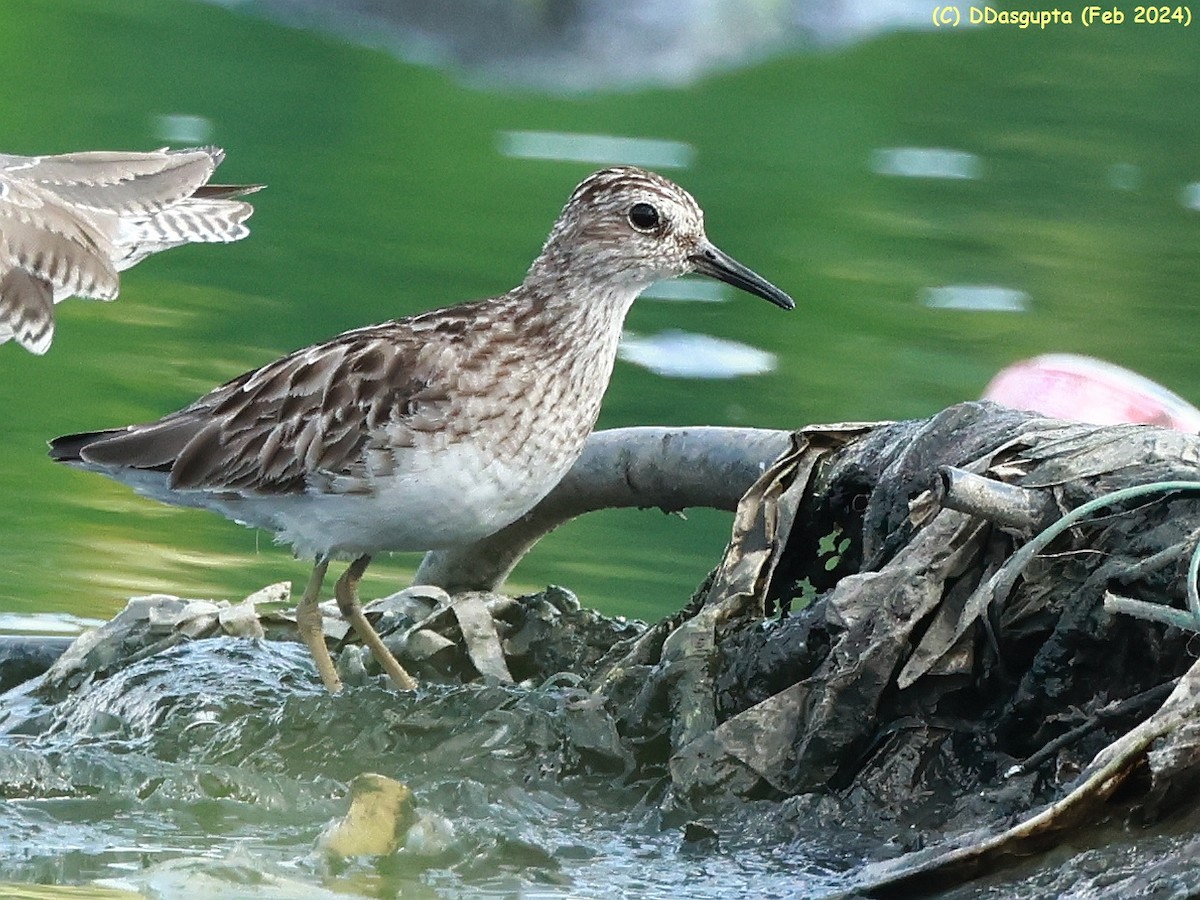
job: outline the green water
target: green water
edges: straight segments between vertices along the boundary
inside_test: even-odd
[[[619,362],[599,425],[729,424],[787,428],[812,422],[921,416],[978,394],[995,371],[1015,359],[1045,351],[1087,352],[1138,370],[1200,401],[1194,291],[1200,275],[1200,214],[1181,203],[1181,190],[1200,179],[1200,52],[1191,31],[1167,27],[896,34],[838,52],[787,55],[745,70],[714,75],[688,88],[554,97],[520,89],[466,87],[452,75],[212,6],[162,0],[7,0],[0,29],[2,150],[20,153],[159,146],[157,116],[189,113],[214,122],[210,140],[228,149],[221,180],[263,182],[249,240],[229,247],[189,247],[156,257],[127,273],[115,305],[71,301],[59,307],[59,332],[50,354],[37,359],[12,345],[0,348],[0,547],[0,611],[56,611],[106,616],[140,592],[237,598],[271,581],[304,579],[308,568],[269,539],[203,512],[165,509],[97,476],[65,470],[45,458],[45,440],[58,434],[156,418],[238,373],[348,328],[507,289],[519,280],[570,189],[595,165],[507,158],[498,149],[502,131],[537,130],[642,136],[687,142],[696,149],[693,165],[670,173],[700,198],[713,241],[796,296],[800,309],[789,315],[746,296],[717,304],[642,301],[630,314],[629,328],[644,335],[677,328],[743,342],[776,354],[781,364],[770,374],[719,381],[667,379]],[[602,610],[653,617],[679,606],[717,558],[727,536],[728,516],[700,511],[683,520],[644,511],[593,515],[550,536],[515,573],[515,587],[562,583]],[[978,155],[981,177],[966,180],[903,179],[873,173],[872,151],[897,146],[949,147]],[[933,310],[920,305],[922,288],[957,283],[999,284],[1029,293],[1025,314]],[[363,595],[385,594],[406,583],[418,559],[398,556],[373,567]]]

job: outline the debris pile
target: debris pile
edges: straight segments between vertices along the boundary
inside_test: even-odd
[[[531,766],[538,778],[622,774],[623,783],[667,812],[697,817],[746,800],[782,800],[793,815],[819,796],[819,816],[847,827],[914,836],[899,849],[924,849],[869,866],[859,888],[868,891],[951,885],[1107,818],[1135,816],[1150,822],[1195,803],[1189,790],[1200,775],[1200,677],[1187,588],[1200,532],[1200,437],[1146,426],[1094,427],[1044,419],[988,403],[967,403],[923,421],[809,427],[791,435],[791,448],[769,466],[739,503],[726,555],[683,610],[651,626],[586,611],[562,588],[523,598],[420,586],[374,603],[366,611],[395,654],[437,696],[397,699],[393,727],[420,738],[405,745],[433,766],[476,758],[482,743],[510,769]],[[221,633],[253,638],[294,637],[285,586],[274,586],[238,605],[142,597],[102,629],[79,640],[44,677],[37,691],[51,701],[183,642]],[[377,678],[330,604],[325,625],[344,679],[351,687]],[[518,717],[487,737],[503,709]],[[467,715],[435,728],[432,715]]]

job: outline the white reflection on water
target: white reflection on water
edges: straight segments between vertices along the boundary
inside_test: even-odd
[[[699,379],[724,379],[769,372],[776,367],[776,357],[771,353],[740,343],[704,335],[674,330],[668,330],[652,336],[644,336],[629,332],[623,333],[618,353],[620,358],[662,376]]]
[[[1184,207],[1195,210],[1200,211],[1200,182],[1194,182],[1185,185],[1180,194],[1180,202]]]
[[[1139,166],[1129,163],[1115,163],[1108,168],[1106,175],[1106,179],[1109,185],[1115,189],[1125,191],[1133,191],[1142,185],[1142,173]]]
[[[922,304],[931,308],[979,311],[1025,312],[1028,308],[1032,298],[1024,291],[995,285],[949,285],[940,287],[923,289],[920,294]]]
[[[978,179],[982,173],[982,162],[977,155],[964,151],[938,148],[903,147],[899,148],[881,148],[873,151],[870,164],[873,171],[882,175],[924,178],[960,179]]]
[[[3,613],[0,617],[0,634],[9,635],[19,634],[42,635],[50,634],[77,635],[104,624],[104,620],[91,618],[86,618],[64,613],[39,613],[35,614]]]
[[[184,114],[165,114],[154,117],[154,134],[161,139],[186,144],[200,144],[210,140],[215,129],[211,120],[203,116]]]
[[[506,131],[499,134],[500,152],[508,157],[583,162],[606,165],[613,164],[629,164],[655,168],[685,168],[691,165],[696,152],[690,144],[676,141],[621,136],[556,132]]]

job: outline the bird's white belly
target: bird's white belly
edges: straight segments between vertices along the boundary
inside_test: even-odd
[[[473,444],[465,443],[444,448],[423,468],[376,481],[373,494],[317,494],[246,498],[237,503],[247,524],[258,524],[275,529],[278,541],[292,544],[300,556],[427,550],[470,543],[497,531],[526,513],[559,481],[571,463],[540,467],[525,460],[504,461],[480,452]]]

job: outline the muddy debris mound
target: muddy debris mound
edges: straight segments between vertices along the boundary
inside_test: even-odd
[[[742,500],[725,557],[687,611],[652,628],[605,661],[589,684],[619,702],[618,730],[643,747],[657,738],[668,758],[673,802],[701,806],[723,796],[786,798],[817,794],[836,797],[840,812],[821,815],[901,836],[901,849],[927,848],[871,868],[858,889],[882,892],[946,886],[1063,840],[1068,833],[1113,816],[1152,822],[1193,802],[1189,789],[1200,772],[1200,667],[1195,667],[1198,601],[1184,596],[1200,530],[1200,438],[1145,426],[1094,427],[1049,420],[986,403],[968,403],[924,421],[806,428]]]
[[[601,616],[556,587],[528,598],[417,587],[368,606],[369,615],[395,654],[437,697],[434,707],[399,700],[389,722],[412,736],[430,761],[484,742],[512,775],[524,765],[546,777],[611,778],[690,834],[720,833],[723,810],[753,808],[769,828],[808,817],[873,841],[869,864],[852,878],[854,891],[883,896],[949,888],[1061,843],[1110,830],[1200,820],[1193,790],[1200,771],[1200,666],[1196,666],[1199,600],[1188,596],[1200,526],[1200,437],[1147,426],[1096,427],[1050,420],[987,403],[966,403],[926,420],[808,427],[790,435],[790,448],[771,463],[740,500],[725,556],[683,610],[653,625]],[[101,630],[81,639],[27,692],[46,704],[69,703],[140,660],[213,635],[296,639],[285,585],[236,605],[142,597]],[[348,686],[375,684],[380,677],[330,605],[325,626]],[[430,710],[467,710],[470,729],[434,723]],[[518,717],[523,727],[487,728],[505,717],[492,700]],[[1162,883],[1185,877],[1167,861]]]

